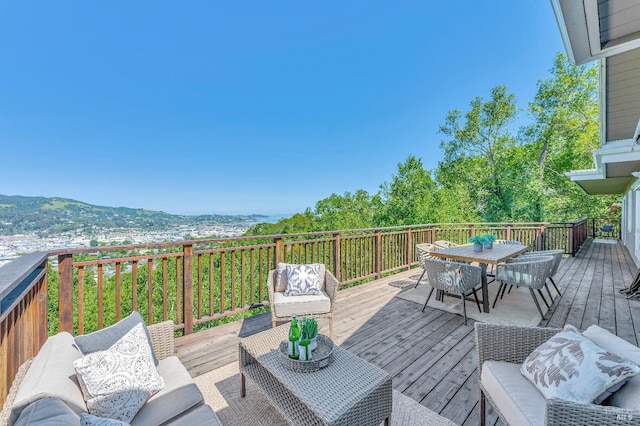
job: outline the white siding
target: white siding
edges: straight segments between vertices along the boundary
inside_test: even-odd
[[[623,198],[622,237],[623,244],[626,246],[637,267],[640,267],[640,191],[640,181],[636,181],[625,193]]]

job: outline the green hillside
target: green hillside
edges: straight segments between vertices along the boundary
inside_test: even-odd
[[[174,215],[159,211],[121,207],[110,207],[93,205],[70,199],[58,198],[15,196],[0,195],[0,235],[9,235],[25,233],[37,233],[43,235],[54,234],[77,229],[105,228],[110,229],[115,228],[145,230],[164,230],[180,225],[195,224],[193,225],[248,224],[262,221],[267,217],[260,215],[200,215],[196,216]]]

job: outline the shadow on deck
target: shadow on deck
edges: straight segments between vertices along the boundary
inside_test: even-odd
[[[334,317],[336,343],[385,370],[393,376],[393,388],[459,424],[479,424],[478,394],[476,360],[472,319],[465,327],[461,316],[428,307],[423,314],[421,305],[394,297],[402,290],[388,283],[416,276],[420,270],[412,270],[339,292]],[[637,346],[640,333],[640,301],[626,299],[618,291],[631,283],[637,270],[625,248],[619,243],[601,243],[588,241],[574,258],[565,258],[555,279],[562,292],[562,297],[556,299],[540,325],[554,327],[572,324],[582,329],[596,323]],[[270,314],[264,314],[176,339],[178,355],[193,376],[238,361],[238,338],[264,330],[271,326]],[[328,334],[328,322],[320,320],[321,332]],[[496,422],[495,414],[489,409],[488,425]]]

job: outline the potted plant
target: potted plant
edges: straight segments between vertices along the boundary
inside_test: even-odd
[[[488,233],[489,234],[485,234],[482,236],[485,240],[484,245],[484,247],[488,249],[492,249],[493,248],[493,244],[494,242],[497,238],[494,234]]]
[[[308,318],[305,323],[304,327],[306,336],[310,339],[310,344],[309,346],[310,350],[314,350],[317,346],[317,342],[316,342],[318,331],[318,324],[314,318]]]
[[[483,248],[485,244],[485,240],[484,236],[476,235],[471,237],[468,241],[473,244],[473,251],[479,252],[483,251]]]

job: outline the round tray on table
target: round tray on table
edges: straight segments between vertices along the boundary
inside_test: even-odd
[[[317,346],[312,353],[312,359],[308,361],[304,361],[288,358],[288,341],[281,342],[279,347],[280,355],[280,362],[284,367],[297,372],[311,372],[316,371],[327,366],[332,362],[334,355],[334,343],[330,338],[319,333],[316,340]]]

